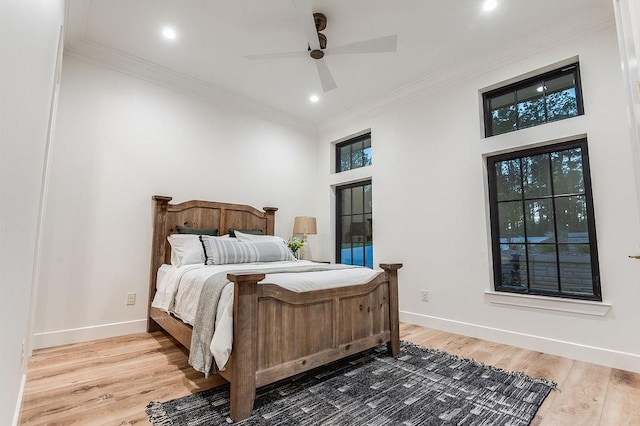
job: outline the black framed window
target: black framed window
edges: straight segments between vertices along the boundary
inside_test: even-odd
[[[336,171],[337,173],[361,167],[372,165],[371,134],[367,133],[336,145]]]
[[[595,224],[586,138],[564,143],[489,157],[487,161],[489,176],[489,190],[495,291],[501,291],[602,301],[601,294]]]
[[[560,120],[584,114],[580,80],[579,63],[571,65],[518,82],[483,94],[484,108],[485,136],[488,137],[542,124],[548,122]]]
[[[373,269],[373,246],[372,223],[372,185],[370,180],[342,186],[336,187],[336,220],[336,257],[337,263],[366,266]]]

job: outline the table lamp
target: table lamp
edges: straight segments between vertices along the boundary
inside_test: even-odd
[[[307,243],[307,236],[317,234],[316,218],[314,217],[299,216],[294,218],[293,235],[302,235],[302,239]],[[300,258],[302,259],[306,258],[305,253],[306,252],[305,248],[307,244],[306,244],[301,248]]]

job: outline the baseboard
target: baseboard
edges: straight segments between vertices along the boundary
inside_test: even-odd
[[[26,382],[26,372],[22,376],[22,377],[15,409],[13,418],[12,422],[12,426],[17,426],[19,423],[24,393]]]
[[[147,323],[146,318],[141,320],[136,320],[123,322],[71,329],[40,333],[35,333],[33,337],[33,347],[36,349],[63,345],[82,342],[86,341],[138,333],[146,331]]]
[[[457,321],[404,311],[400,311],[400,321],[449,332],[515,346],[559,356],[620,369],[640,373],[640,355],[601,348],[516,332]]]

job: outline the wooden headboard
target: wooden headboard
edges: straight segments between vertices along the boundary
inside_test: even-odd
[[[264,207],[262,211],[247,205],[207,201],[194,200],[176,204],[170,204],[172,197],[156,195],[152,197],[154,206],[152,250],[150,274],[150,292],[149,305],[153,299],[156,289],[156,281],[158,268],[164,263],[170,263],[171,249],[167,237],[177,232],[176,226],[181,225],[196,228],[217,228],[220,235],[225,234],[229,228],[242,229],[261,229],[265,235],[274,235],[275,212],[279,209],[272,207]]]

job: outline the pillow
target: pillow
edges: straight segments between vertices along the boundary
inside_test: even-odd
[[[269,235],[253,234],[241,232],[240,230],[235,230],[235,236],[238,240],[243,241],[255,242],[268,241],[276,241],[287,242],[283,238],[276,236]]]
[[[201,235],[200,239],[204,248],[205,256],[205,264],[210,265],[248,263],[260,262],[291,261],[296,260],[287,246],[283,241],[263,241],[259,242],[249,241],[243,241],[236,239],[225,239]]]
[[[264,233],[261,229],[238,229],[238,231],[239,231],[246,234],[261,235]],[[229,228],[228,231],[228,235],[229,233],[230,237],[235,237],[235,233],[236,229],[234,228]]]
[[[167,238],[171,246],[171,264],[175,267],[192,264],[203,264],[205,261],[204,251],[198,235],[190,234],[171,234]]]
[[[218,228],[194,228],[178,225],[176,227],[178,234],[191,234],[204,235],[217,236],[218,232]]]

